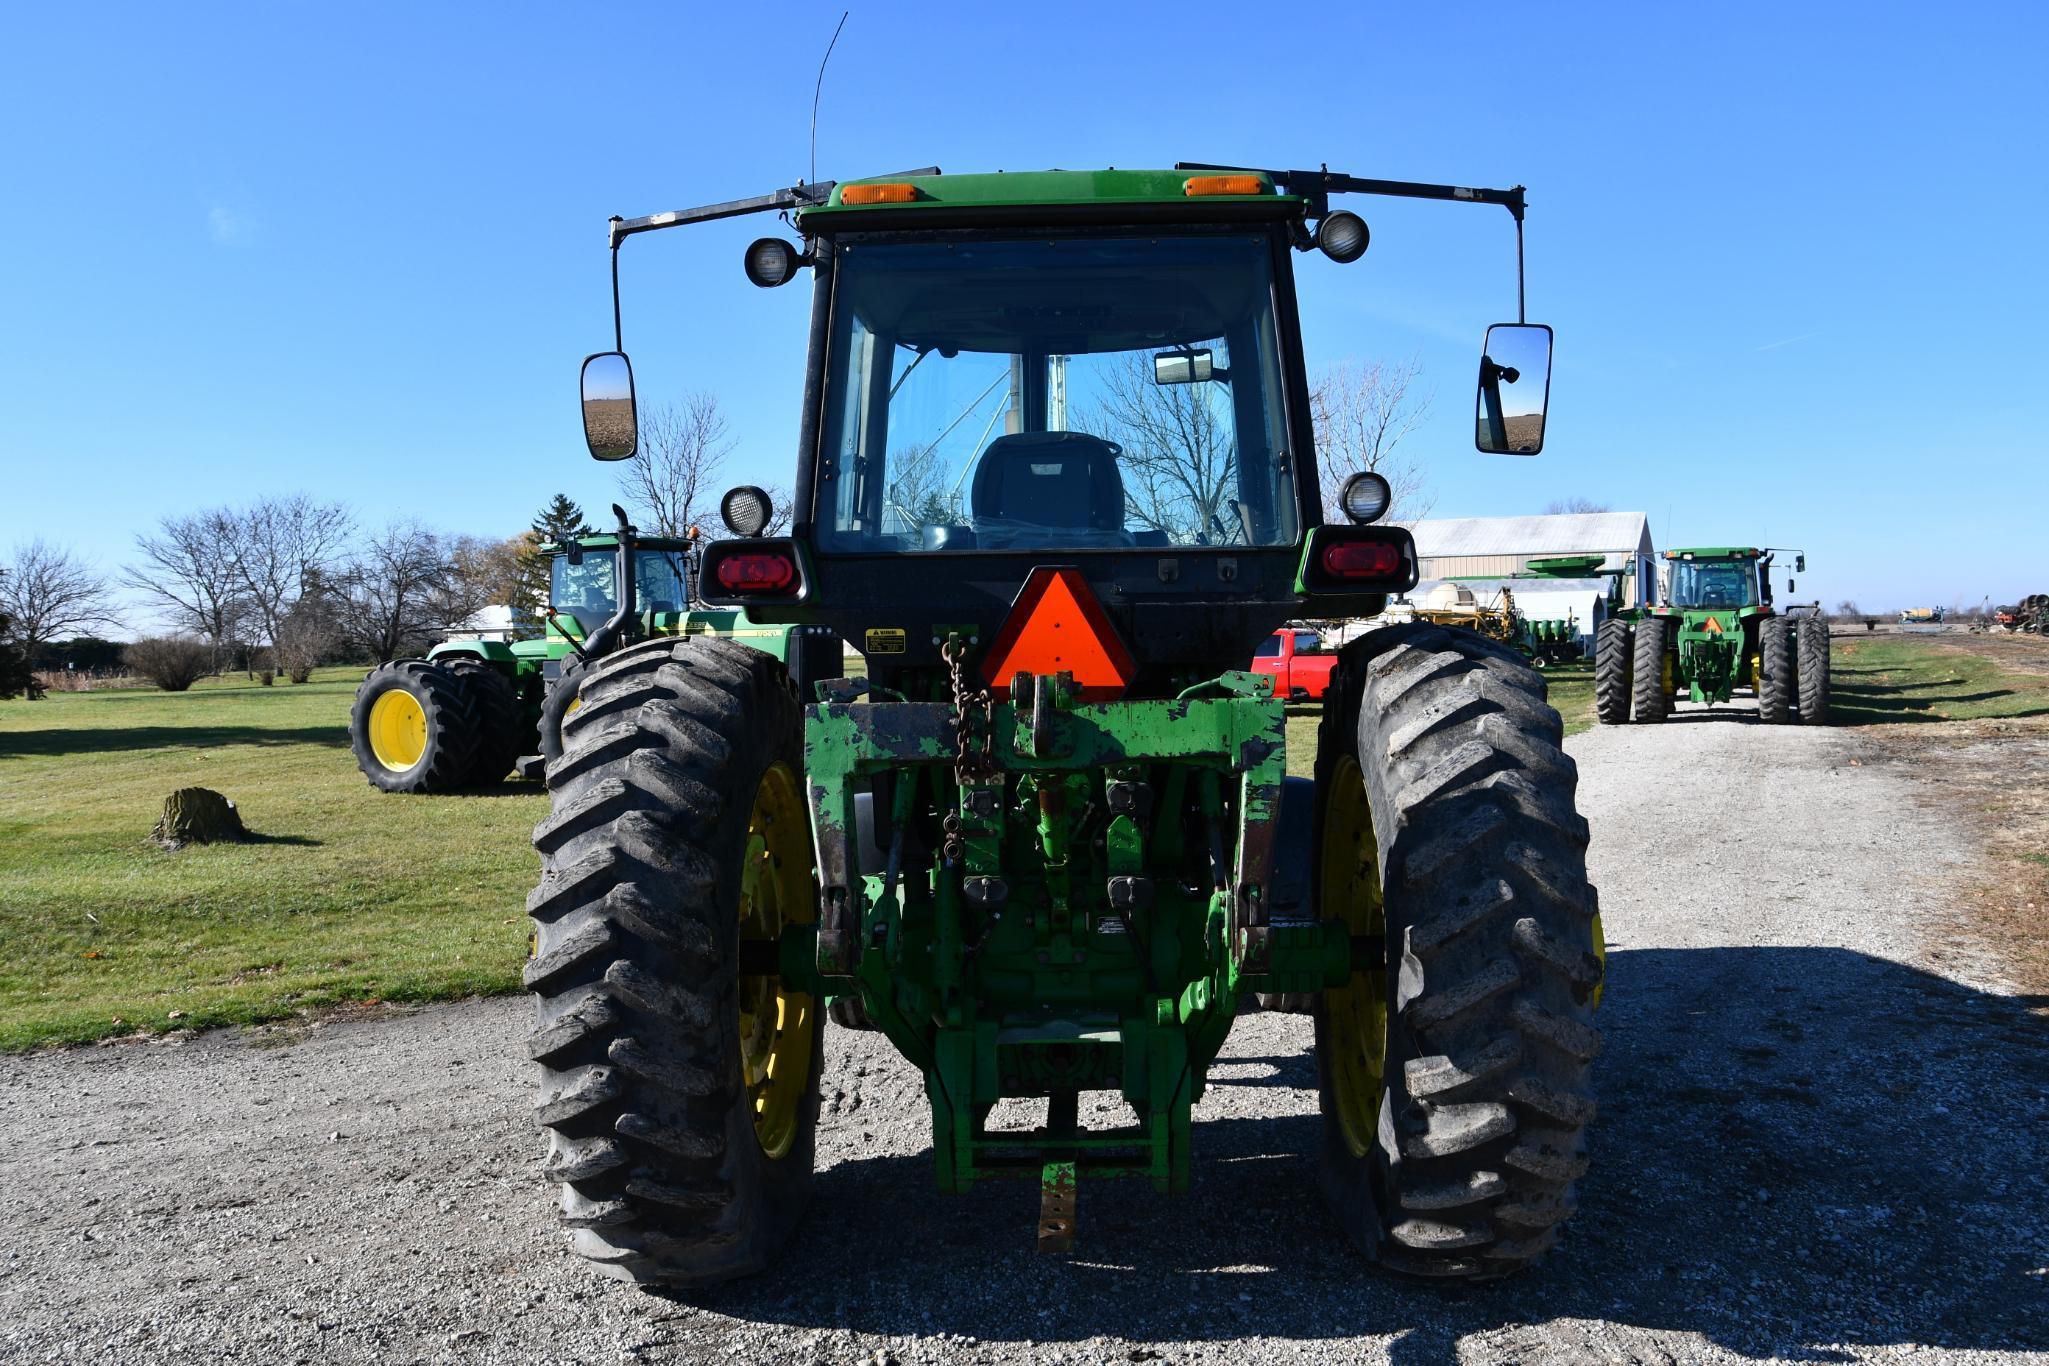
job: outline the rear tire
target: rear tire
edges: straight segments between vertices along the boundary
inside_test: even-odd
[[[1625,724],[1630,720],[1633,640],[1631,624],[1625,620],[1611,619],[1603,622],[1596,633],[1595,648],[1595,686],[1596,714],[1600,723],[1611,725]]]
[[[476,746],[472,763],[464,781],[466,785],[485,786],[498,783],[508,776],[524,747],[518,695],[512,684],[499,670],[479,660],[458,657],[447,666],[464,690],[475,718]]]
[[[1672,702],[1665,686],[1668,622],[1662,618],[1648,617],[1638,623],[1635,630],[1633,696],[1634,718],[1638,723],[1661,723],[1668,717]]]
[[[1799,720],[1804,725],[1822,725],[1828,722],[1830,699],[1830,632],[1826,622],[1810,617],[1799,620],[1797,633]]]
[[[1378,630],[1344,650],[1319,739],[1316,859],[1321,914],[1384,946],[1384,960],[1324,994],[1316,1014],[1323,1180],[1339,1222],[1359,1248],[1394,1271],[1434,1278],[1484,1280],[1509,1273],[1546,1251],[1575,1207],[1574,1182],[1586,1167],[1583,1132],[1595,1109],[1587,1069],[1600,1043],[1590,1016],[1602,969],[1594,951],[1595,896],[1585,874],[1586,824],[1573,808],[1577,774],[1541,679],[1500,644],[1419,623]]]
[[[350,713],[350,744],[362,772],[373,786],[387,792],[409,794],[447,793],[467,783],[477,748],[476,719],[467,690],[450,670],[439,664],[417,659],[392,661],[374,668],[359,687]]]
[[[1766,617],[1759,625],[1759,639],[1761,676],[1759,686],[1759,714],[1761,721],[1770,724],[1784,724],[1791,720],[1791,710],[1794,694],[1794,652],[1788,622],[1784,617]]]
[[[773,939],[773,928],[814,918],[811,839],[803,795],[800,712],[784,666],[768,655],[723,639],[657,640],[610,656],[583,674],[582,705],[564,724],[565,753],[547,769],[552,812],[534,831],[544,877],[528,901],[538,938],[524,978],[538,1000],[528,1051],[541,1068],[539,1119],[550,1136],[546,1172],[561,1183],[561,1210],[577,1251],[609,1274],[636,1281],[691,1286],[727,1280],[762,1269],[790,1238],[810,1199],[823,1044],[819,1004],[766,976],[741,975],[741,942]]]

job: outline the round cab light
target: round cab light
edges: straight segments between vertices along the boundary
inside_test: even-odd
[[[793,277],[802,261],[799,252],[787,242],[777,238],[763,238],[755,241],[747,249],[744,260],[745,273],[752,284],[764,288],[772,288],[783,284]]]
[[[727,592],[738,595],[773,595],[788,591],[796,583],[796,565],[789,555],[776,552],[730,554],[717,559],[714,575],[720,587]]]
[[[728,491],[720,501],[720,515],[726,527],[735,535],[741,537],[756,537],[767,528],[772,516],[772,503],[767,492],[756,486],[739,486]]]
[[[1317,246],[1331,259],[1339,263],[1349,263],[1364,255],[1369,245],[1370,235],[1367,223],[1356,214],[1345,210],[1336,210],[1326,215],[1319,223],[1316,236]]]
[[[1391,487],[1384,477],[1372,470],[1355,472],[1343,485],[1339,500],[1342,511],[1355,524],[1366,524],[1375,521],[1388,510],[1392,499]]]

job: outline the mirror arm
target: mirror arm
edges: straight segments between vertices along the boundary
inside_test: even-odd
[[[621,242],[617,229],[622,220],[615,216],[609,221],[612,225],[610,252],[610,269],[615,341],[613,350],[624,353],[619,280],[619,250]]]
[[[1257,168],[1200,163],[1177,162],[1176,171],[1256,171],[1271,178],[1280,191],[1303,198],[1307,217],[1320,217],[1328,211],[1328,198],[1333,192],[1491,204],[1506,208],[1516,221],[1519,321],[1527,322],[1524,301],[1523,226],[1526,209],[1526,189],[1522,186],[1499,189],[1362,178],[1328,171],[1327,166],[1314,170],[1261,170]]]

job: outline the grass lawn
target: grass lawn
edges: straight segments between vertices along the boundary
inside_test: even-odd
[[[1964,634],[1840,636],[1834,638],[1831,665],[1831,720],[1838,726],[2024,717],[2049,714],[2049,651],[2037,637]]]
[[[324,670],[307,685],[264,688],[237,678],[209,680],[183,695],[130,691],[54,694],[42,702],[0,704],[0,1048],[276,1018],[306,1007],[373,1000],[422,1000],[515,990],[527,945],[523,903],[539,867],[527,840],[546,803],[537,785],[510,783],[487,794],[415,799],[378,793],[362,779],[347,744],[346,717],[361,670]],[[234,800],[259,842],[164,852],[146,841],[167,793],[188,784],[213,788]]]
[[[479,794],[406,798],[378,793],[361,778],[347,744],[346,715],[361,671],[336,668],[305,685],[264,688],[237,678],[207,680],[185,695],[133,690],[54,694],[40,703],[0,702],[0,977],[0,1050],[158,1030],[260,1022],[314,1007],[381,1001],[419,1001],[515,991],[527,941],[523,904],[538,870],[528,833],[546,809],[539,787],[512,782]],[[196,784],[234,799],[256,842],[164,852],[146,840],[169,791]],[[1548,672],[1551,695],[1573,733],[1591,723],[1591,672],[1577,666]],[[1290,771],[1311,776],[1320,707],[1290,709]]]

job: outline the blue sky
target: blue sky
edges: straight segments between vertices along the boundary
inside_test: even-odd
[[[1373,248],[1354,266],[1298,259],[1311,358],[1419,359],[1437,399],[1414,443],[1429,460],[1441,516],[1524,513],[1571,494],[1650,513],[1659,545],[1756,541],[1808,550],[1800,594],[1890,606],[2047,590],[2049,359],[2034,347],[2049,300],[2049,152],[2039,94],[2049,29],[2042,6],[1311,6],[1285,28],[1271,5],[857,6],[827,75],[816,156],[823,179],[937,164],[951,171],[1215,162],[1330,166],[1362,175],[1530,187],[1529,314],[1559,332],[1546,451],[1534,461],[1472,451],[1470,378],[1485,325],[1514,317],[1513,237],[1506,213],[1472,206],[1353,201],[1373,226]],[[159,514],[295,488],[347,501],[367,523],[409,513],[452,530],[510,534],[557,488],[600,510],[613,496],[610,472],[583,455],[574,400],[577,361],[609,341],[603,220],[766,191],[804,177],[812,75],[840,6],[17,6],[0,66],[0,469],[0,547],[41,532],[115,566]],[[626,329],[644,401],[715,390],[740,441],[731,479],[787,482],[793,466],[806,291],[755,291],[740,274],[744,244],[773,224],[756,218],[637,239],[625,249]]]

